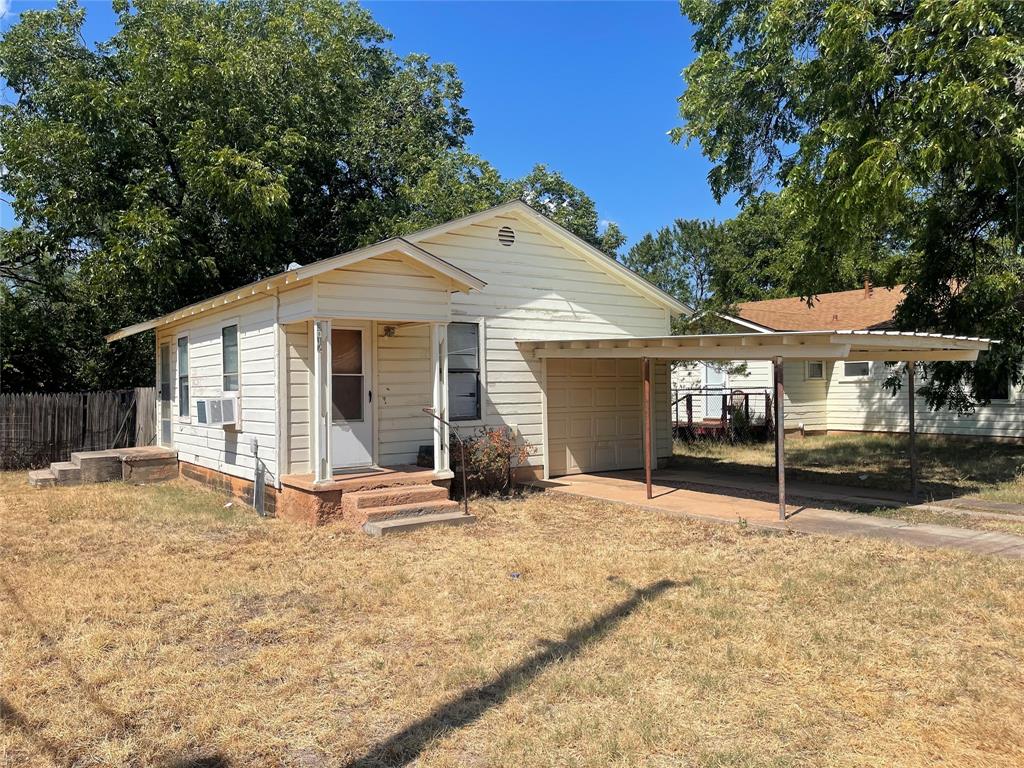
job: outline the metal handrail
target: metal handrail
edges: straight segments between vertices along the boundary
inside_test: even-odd
[[[465,445],[463,440],[456,427],[446,420],[437,415],[433,407],[426,407],[421,410],[449,429],[449,433],[458,441],[460,448],[460,467],[462,478],[464,514],[468,516],[468,496],[466,474]]]

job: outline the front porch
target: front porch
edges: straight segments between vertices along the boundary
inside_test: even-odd
[[[281,306],[281,337],[281,494],[278,516],[314,524],[336,519],[356,527],[383,520],[416,517],[417,521],[454,511],[446,496],[449,479],[448,371],[452,292],[482,289],[483,282],[406,242],[398,240],[372,249],[368,254],[327,265],[303,268],[311,278],[294,301]]]
[[[277,517],[310,525],[339,522],[351,528],[359,528],[376,535],[433,523],[459,524],[473,521],[472,517],[463,513],[458,503],[449,499],[449,478],[439,478],[436,470],[410,465],[371,467],[356,470],[335,472],[328,480],[317,481],[311,473],[287,475],[281,478],[281,490],[277,506]]]

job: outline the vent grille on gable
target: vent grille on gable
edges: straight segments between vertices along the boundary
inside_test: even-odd
[[[498,241],[504,246],[511,246],[514,244],[516,237],[514,230],[507,226],[502,226],[498,231]]]

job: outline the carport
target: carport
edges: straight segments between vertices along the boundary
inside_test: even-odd
[[[909,409],[909,447],[912,496],[916,497],[918,476],[914,408],[917,363],[937,361],[975,361],[979,353],[990,348],[994,341],[984,338],[913,332],[859,331],[814,331],[691,335],[636,338],[624,337],[596,337],[581,339],[544,339],[518,340],[517,345],[525,355],[541,361],[545,385],[547,360],[580,358],[593,359],[637,360],[641,369],[642,407],[642,451],[647,500],[652,498],[652,467],[654,463],[652,361],[772,361],[774,374],[775,460],[779,520],[786,517],[785,456],[785,413],[784,362],[814,360],[839,361],[882,361],[906,364],[906,387]],[[550,426],[545,415],[544,431],[546,437]]]

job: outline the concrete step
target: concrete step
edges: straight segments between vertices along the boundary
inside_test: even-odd
[[[55,462],[51,463],[50,468],[51,473],[55,476],[58,485],[73,485],[82,483],[82,470],[80,466],[69,461],[67,462]]]
[[[374,521],[365,523],[362,529],[368,534],[374,536],[381,536],[410,531],[433,525],[462,525],[474,523],[477,519],[472,515],[465,515],[461,511],[439,514],[431,514]]]
[[[81,468],[81,481],[89,483],[94,482],[102,482],[122,479],[122,473],[121,458],[116,451],[110,450],[103,451],[92,451],[72,452],[71,457],[71,463]]]
[[[34,487],[40,488],[44,487],[48,487],[56,485],[57,481],[56,477],[50,469],[29,470],[28,474],[29,484]]]
[[[374,522],[402,518],[409,518],[441,514],[445,514],[459,510],[461,505],[457,502],[446,499],[441,500],[417,502],[406,504],[398,504],[376,507],[363,508],[359,510],[366,522]]]
[[[354,493],[372,490],[384,490],[399,487],[421,486],[430,484],[434,477],[433,472],[419,468],[413,468],[412,471],[371,469],[364,472],[340,473],[336,475],[326,484],[320,484],[320,487],[328,486],[335,487],[343,493]]]
[[[374,507],[381,507],[441,500],[447,500],[449,495],[448,489],[441,486],[426,485],[401,486],[355,492],[348,492],[343,494],[342,499],[344,505],[352,510]]]

